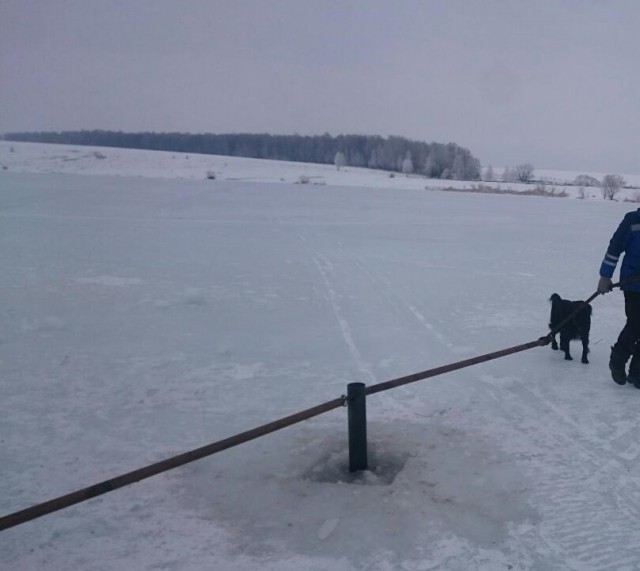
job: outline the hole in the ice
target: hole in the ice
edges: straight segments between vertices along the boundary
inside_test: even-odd
[[[342,483],[368,485],[378,485],[383,486],[392,484],[396,477],[402,470],[410,454],[400,452],[378,451],[375,446],[370,446],[368,452],[368,469],[351,473],[349,469],[348,451],[343,450],[326,454],[321,458],[303,474],[304,478],[311,481],[326,483]]]

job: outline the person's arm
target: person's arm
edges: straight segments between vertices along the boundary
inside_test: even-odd
[[[602,294],[611,291],[612,287],[612,278],[620,256],[625,249],[627,243],[632,221],[633,214],[631,213],[625,216],[610,240],[609,246],[600,267],[599,273],[600,277],[597,288],[598,292]]]
[[[600,276],[610,279],[613,275],[620,256],[625,249],[627,243],[631,225],[633,212],[625,216],[610,240],[609,246],[600,267]]]

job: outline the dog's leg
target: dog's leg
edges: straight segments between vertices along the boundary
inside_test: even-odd
[[[587,356],[589,352],[588,343],[589,345],[589,338],[588,334],[582,337],[582,342],[583,348],[581,362],[585,364],[589,363]]]
[[[569,346],[570,340],[562,331],[560,334],[560,348],[565,354],[565,360],[573,360],[570,354]]]
[[[556,339],[556,335],[554,334],[552,334],[552,342],[551,346],[552,350],[558,350],[558,345]]]

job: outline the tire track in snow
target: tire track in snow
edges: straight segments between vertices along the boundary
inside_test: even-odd
[[[338,295],[333,283],[334,266],[328,259],[311,246],[306,236],[298,233],[297,237],[304,245],[322,277],[326,289],[343,337],[358,368],[367,378],[367,384],[379,382],[366,360],[362,356],[356,345],[352,331],[341,310]],[[408,310],[415,317],[416,313],[410,310],[408,305],[395,291],[390,282],[370,271],[362,261],[346,252],[340,240],[332,239],[331,244],[331,251],[339,254],[345,261],[349,268],[357,268],[365,277],[368,285],[384,303],[389,304],[395,314],[400,315]],[[412,402],[404,402],[398,399],[396,395],[389,392],[377,397],[385,404],[381,404],[390,415],[392,410],[394,415],[400,418],[414,418]],[[427,329],[445,346],[452,347],[445,338],[425,319],[421,324]]]
[[[521,385],[499,388],[488,383],[487,391],[498,401],[507,405],[501,407],[505,422],[514,424],[521,423],[520,434],[531,435],[534,439],[526,437],[525,445],[518,443],[523,455],[546,455],[544,472],[537,470],[534,476],[536,483],[529,496],[533,505],[543,518],[537,532],[551,550],[563,558],[569,570],[603,570],[640,569],[640,542],[634,530],[640,507],[640,479],[630,477],[616,457],[625,453],[633,457],[637,448],[607,454],[582,440],[574,422],[531,390]],[[603,454],[607,459],[603,464]]]
[[[386,279],[379,275],[375,274],[369,270],[363,262],[361,258],[355,260],[354,265],[368,277],[372,283],[379,283],[385,291],[393,297],[397,305],[410,312],[416,320],[436,338],[442,345],[446,346],[450,350],[455,348],[454,344],[450,343],[444,335],[438,331],[432,323],[410,302],[398,293],[396,288],[392,287],[391,283]]]
[[[340,329],[342,336],[359,371],[372,383],[376,378],[358,349],[354,340],[352,331],[341,310],[337,293],[332,284],[331,274],[333,274],[333,265],[325,258],[318,253],[314,251],[312,258],[322,278],[326,290],[328,294],[329,300]]]
[[[355,268],[364,276],[372,292],[376,293],[380,300],[389,305],[395,315],[399,316],[408,313],[425,329],[443,345],[450,349],[454,346],[412,305],[399,295],[389,280],[382,277],[371,271],[361,259],[347,252],[339,239],[331,238],[329,244],[332,252],[338,254],[344,261],[350,269]],[[378,381],[368,363],[362,356],[356,345],[353,333],[340,308],[339,297],[333,284],[335,280],[331,277],[335,270],[333,264],[315,248],[311,245],[310,241],[306,235],[297,232],[297,238],[303,245],[309,256],[313,261],[322,277],[325,288],[329,294],[333,310],[340,327],[342,335],[358,368],[367,378],[366,384],[374,383]],[[389,413],[399,418],[414,418],[414,408],[411,401],[405,401],[397,395],[395,391],[390,391],[377,396],[381,401],[380,405]],[[328,236],[315,234],[315,241],[326,242]],[[309,232],[309,227],[304,229]]]
[[[399,293],[389,280],[370,270],[360,257],[348,256],[340,240],[332,240],[333,250],[338,252],[346,258],[352,258],[352,267],[355,267],[365,275],[369,283],[376,287],[381,293],[381,298],[393,304],[404,311],[408,311],[416,321],[443,345],[451,351],[455,351],[457,345],[450,342],[424,315],[416,306]],[[302,235],[298,234],[298,238],[310,249],[308,240]]]
[[[447,338],[441,333],[436,328],[415,306],[403,296],[398,293],[397,288],[394,288],[389,280],[371,271],[363,261],[362,257],[354,257],[353,265],[358,269],[366,276],[370,283],[375,284],[383,290],[383,298],[389,300],[389,295],[397,306],[408,312],[443,345],[450,349],[454,349],[455,345],[449,342]],[[346,255],[341,242],[337,241],[335,244],[336,250]]]
[[[540,526],[540,535],[554,551],[573,561],[581,563],[575,569],[611,570],[636,569],[640,558],[640,545],[636,539],[634,544],[634,521],[623,514],[600,493],[585,486],[584,481],[573,473],[564,469],[564,474],[554,473],[543,486],[538,486],[538,490],[531,494],[531,498],[540,505],[540,510],[544,515],[544,520]],[[625,549],[620,549],[620,545],[627,545]]]
[[[312,247],[308,239],[300,233],[296,233],[297,238],[308,252],[322,278],[324,287],[327,292],[330,304],[338,325],[342,337],[357,368],[365,377],[367,383],[375,382],[376,378],[368,364],[360,352],[355,342],[352,330],[341,309],[337,292],[333,284],[334,280],[332,277],[334,270],[333,264],[324,256]],[[337,249],[342,250],[341,244],[339,244]],[[283,226],[282,220],[279,220],[280,225]]]

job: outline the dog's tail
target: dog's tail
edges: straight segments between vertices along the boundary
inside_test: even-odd
[[[561,298],[557,293],[553,293],[549,299],[552,303],[555,302],[560,301],[561,299]]]

